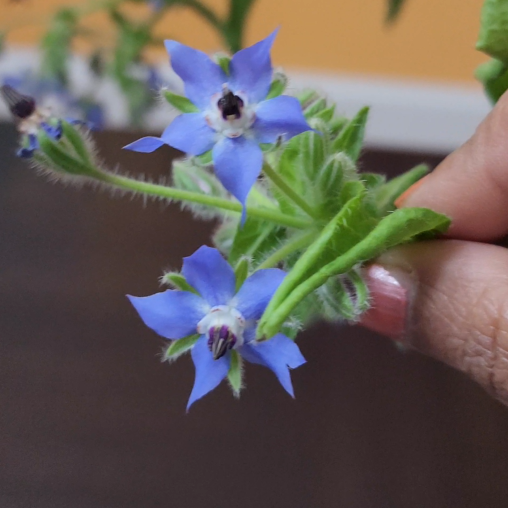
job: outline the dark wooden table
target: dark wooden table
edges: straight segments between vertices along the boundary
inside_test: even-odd
[[[190,358],[183,358],[171,366],[158,362],[162,340],[144,326],[123,295],[145,295],[157,291],[157,278],[165,268],[179,268],[182,258],[208,240],[211,224],[195,222],[177,207],[110,198],[104,194],[51,185],[13,157],[15,136],[11,126],[0,126],[0,508],[422,508],[505,508],[508,504],[508,411],[459,373],[415,353],[401,353],[387,340],[359,328],[319,324],[301,335],[300,345],[309,363],[293,373],[297,399],[288,398],[269,371],[249,365],[246,390],[238,402],[225,385],[184,413],[194,374]],[[100,134],[100,146],[109,161],[120,159],[131,173],[139,167],[153,175],[169,173],[169,149],[147,156],[119,151],[134,135]],[[363,156],[364,169],[395,173],[425,159],[435,164],[439,157],[372,152]]]

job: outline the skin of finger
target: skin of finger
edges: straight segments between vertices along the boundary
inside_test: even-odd
[[[443,240],[398,248],[382,256],[378,261],[390,271],[390,265],[404,271],[412,282],[408,291],[408,308],[403,339],[407,345],[444,362],[464,372],[482,385],[492,395],[508,406],[508,250],[496,246],[464,241]],[[383,295],[373,294],[374,305]]]
[[[491,241],[508,234],[508,94],[505,94],[468,142],[449,156],[415,189],[411,189],[398,204],[399,207],[426,207],[448,215],[453,221],[447,236],[455,238],[482,241]]]

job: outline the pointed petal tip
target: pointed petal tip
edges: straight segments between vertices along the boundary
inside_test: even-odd
[[[123,147],[123,149],[134,151],[141,153],[151,153],[153,152],[165,144],[165,143],[161,138],[153,137],[148,136],[140,139]]]

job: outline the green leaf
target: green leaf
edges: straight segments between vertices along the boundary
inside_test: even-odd
[[[188,98],[174,93],[169,90],[163,90],[162,93],[167,102],[178,110],[183,113],[189,113],[198,112],[199,110]]]
[[[486,53],[492,57],[502,61],[508,65],[508,2],[505,0],[485,0],[481,13],[481,24],[479,37],[476,46],[477,49]]]
[[[227,377],[232,390],[235,397],[239,398],[243,382],[243,372],[242,365],[243,361],[241,356],[234,348],[231,352],[231,360],[230,367]]]
[[[334,257],[341,252],[338,244],[342,244],[342,249],[347,250],[350,242],[346,238],[346,234],[341,233],[353,232],[353,242],[357,240],[355,231],[351,229],[353,225],[350,219],[356,215],[361,216],[362,201],[365,194],[363,193],[352,198],[341,210],[324,228],[319,236],[299,258],[272,298],[260,322],[260,329],[270,316],[281,304],[284,300],[304,279],[320,269],[323,265],[330,261],[329,257]]]
[[[318,99],[319,96],[317,92],[313,90],[309,89],[301,91],[297,94],[297,97],[303,109],[307,108],[313,101]]]
[[[386,17],[386,23],[393,23],[397,19],[400,14],[402,9],[406,2],[406,0],[388,0],[388,5]]]
[[[176,188],[207,195],[224,198],[227,196],[225,189],[214,175],[206,168],[199,165],[195,162],[195,158],[192,158],[174,162],[172,171],[173,185]],[[205,205],[193,204],[183,202],[181,205],[191,210],[197,215],[204,218],[209,219],[217,217],[224,217],[224,213],[218,209],[210,207]]]
[[[249,274],[250,267],[250,263],[249,258],[245,257],[241,257],[237,264],[235,268],[236,289],[237,293],[242,286],[247,278]]]
[[[492,59],[480,65],[475,72],[475,76],[483,85],[486,93],[490,100],[495,104],[508,89],[508,67],[502,62],[496,59]]]
[[[355,310],[356,308],[356,314],[355,321],[366,311],[370,308],[370,292],[366,283],[357,270],[351,270],[346,276],[348,280],[352,287],[354,295],[353,295]]]
[[[225,257],[229,257],[233,244],[234,237],[238,230],[238,220],[232,219],[234,220],[225,220],[216,230],[213,234],[212,239],[213,244]]]
[[[324,98],[320,98],[305,108],[303,112],[306,119],[309,119],[322,111],[326,109],[327,103],[326,99]]]
[[[4,31],[0,31],[0,54],[3,53],[3,52],[5,48],[5,44],[6,34]]]
[[[172,341],[170,345],[166,350],[163,357],[163,361],[167,361],[171,362],[174,361],[185,353],[192,349],[200,336],[199,334],[195,334],[183,338],[178,340]]]
[[[89,150],[87,145],[80,132],[72,125],[65,121],[61,122],[63,137],[70,142],[77,156],[86,164],[92,164],[92,155]]]
[[[286,88],[288,80],[285,74],[280,73],[276,73],[275,77],[271,83],[269,91],[265,100],[271,99],[279,96],[283,93]]]
[[[324,164],[317,183],[317,187],[319,191],[319,200],[321,204],[321,210],[324,216],[332,217],[352,198],[364,192],[365,188],[364,184],[360,181],[355,165],[345,153],[338,153],[329,158],[326,164]]]
[[[335,104],[323,110],[322,110],[313,117],[324,121],[325,122],[329,122],[332,120],[335,110]]]
[[[310,202],[318,202],[320,198],[316,193],[319,188],[315,183],[325,161],[327,153],[324,136],[316,132],[308,131],[294,137],[286,144],[275,168],[277,172],[282,178],[296,193],[305,198]],[[273,193],[279,204],[282,212],[293,215],[299,212],[299,208],[283,193],[274,185],[272,188]]]
[[[338,136],[334,141],[332,145],[332,152],[344,152],[350,157],[353,162],[357,161],[360,155],[362,149],[366,125],[369,112],[369,107],[363,107],[357,114],[342,130]]]
[[[374,194],[374,200],[381,216],[383,216],[396,209],[394,201],[415,183],[425,176],[429,171],[429,167],[425,164],[421,164],[403,174],[390,180],[382,186],[378,187]]]
[[[217,63],[221,68],[226,75],[230,75],[230,67],[231,59],[228,55],[221,53],[219,53],[215,55],[215,60]]]
[[[178,272],[168,272],[163,275],[162,279],[162,283],[166,284],[178,290],[184,291],[191,292],[195,294],[199,294],[186,280],[182,274]]]
[[[326,319],[334,322],[342,320],[355,321],[356,310],[350,294],[346,289],[340,276],[331,278],[317,290],[321,305],[321,311]]]
[[[51,168],[63,173],[74,176],[84,176],[97,177],[98,174],[96,169],[70,155],[62,146],[61,142],[56,142],[41,129],[38,133],[37,136],[41,152],[48,158],[52,166]]]
[[[342,117],[335,117],[329,122],[328,126],[330,134],[333,137],[337,136],[344,127],[348,124],[349,120],[345,117],[340,116]]]
[[[370,306],[370,296],[368,288],[365,282],[356,270],[352,270],[346,274],[331,278],[317,290],[326,318],[332,321],[336,321],[345,319],[350,322],[357,322],[361,316]]]
[[[450,222],[448,218],[429,209],[417,208],[405,208],[397,210],[383,219],[376,227],[359,242],[311,275],[297,286],[293,288],[289,294],[283,293],[281,298],[277,298],[278,290],[269,305],[258,327],[258,337],[269,338],[276,334],[296,306],[308,295],[324,284],[330,278],[347,272],[357,265],[376,257],[389,248],[421,238],[422,234],[428,237],[438,232],[444,232],[449,226]],[[277,299],[277,306],[272,306],[273,301]],[[288,276],[279,289],[284,286]]]
[[[386,183],[386,178],[384,175],[376,173],[362,173],[359,175],[362,181],[365,185],[367,189],[372,190],[377,189]]]
[[[243,256],[249,257],[254,261],[254,265],[257,265],[265,255],[274,249],[279,243],[283,237],[283,230],[271,223],[250,217],[247,217],[245,224],[237,229],[229,255],[228,260],[232,265],[236,265]]]

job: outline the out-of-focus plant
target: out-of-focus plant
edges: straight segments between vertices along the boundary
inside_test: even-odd
[[[91,46],[89,66],[97,78],[110,77],[117,83],[128,103],[132,124],[140,124],[148,108],[154,104],[155,92],[159,87],[160,81],[155,68],[148,63],[145,58],[146,50],[161,43],[161,39],[154,34],[157,26],[169,11],[178,8],[187,8],[203,19],[214,29],[221,39],[226,50],[234,53],[243,47],[246,20],[255,0],[230,0],[226,15],[222,16],[199,0],[102,0],[88,2],[79,6],[65,6],[55,12],[46,22],[48,27],[40,42],[42,60],[38,73],[32,73],[34,82],[41,78],[46,83],[55,83],[56,89],[70,91],[70,63],[73,53],[73,43],[79,39],[85,39]],[[114,36],[106,39],[86,24],[89,17],[99,12],[105,12],[109,19]],[[134,19],[127,14],[128,7],[136,4],[147,4],[148,8],[143,17]],[[5,35],[20,27],[5,25],[0,22],[0,51],[4,44]],[[25,24],[30,24],[29,16]]]
[[[508,89],[508,0],[485,0],[482,8],[480,28],[476,48],[491,57],[489,61],[482,64],[476,69],[475,76],[483,85],[486,93],[490,100],[495,104]],[[387,0],[387,11],[386,20],[390,23],[394,22],[401,13],[402,7],[406,4],[406,0]]]

